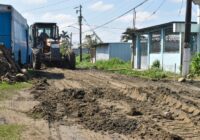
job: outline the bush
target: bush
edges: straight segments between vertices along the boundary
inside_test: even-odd
[[[98,69],[106,70],[120,68],[126,67],[126,62],[123,61],[119,59],[115,58],[105,61],[98,61],[95,63],[95,67]]]
[[[193,58],[191,64],[191,70],[192,74],[199,76],[200,76],[200,53],[198,54],[196,54]]]
[[[82,61],[85,62],[90,62],[91,60],[91,55],[89,54],[83,54],[82,57]],[[76,62],[80,63],[80,56],[79,54],[76,58],[77,61]]]
[[[67,54],[68,54],[70,49],[69,48],[69,43],[65,41],[65,42],[62,43],[60,47],[60,52],[62,55],[63,56],[67,56]]]
[[[160,61],[159,60],[155,60],[152,65],[152,68],[155,68],[160,69]]]

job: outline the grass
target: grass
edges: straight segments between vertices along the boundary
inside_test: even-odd
[[[162,71],[161,69],[155,68],[154,68],[147,70],[142,71],[134,70],[131,67],[131,63],[129,62],[125,62],[121,60],[115,58],[107,61],[98,61],[94,64],[90,62],[90,56],[88,55],[83,55],[83,61],[81,62],[79,61],[79,57],[77,57],[77,68],[90,69],[95,69],[107,71],[114,73],[122,74],[124,75],[138,77],[146,78],[151,79],[160,79],[174,77],[174,74],[169,72]]]
[[[10,99],[14,94],[15,96],[16,91],[27,88],[31,87],[31,84],[27,83],[19,83],[11,84],[4,82],[2,83],[0,83],[0,101],[7,100],[5,99]]]
[[[5,90],[18,90],[26,88],[31,87],[31,84],[29,83],[24,82],[11,84],[4,82],[2,83],[0,83],[0,91]]]
[[[3,140],[20,140],[20,136],[23,129],[23,126],[17,125],[11,124],[13,125],[0,125],[0,139]]]

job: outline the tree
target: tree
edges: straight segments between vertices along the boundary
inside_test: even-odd
[[[88,48],[90,49],[96,47],[94,46],[98,44],[98,43],[97,39],[92,36],[94,35],[86,35],[84,40],[83,47]]]
[[[133,35],[134,30],[130,28],[127,28],[126,30],[121,37],[121,41],[124,42],[132,41],[133,39],[133,37],[134,33]]]
[[[68,32],[64,31],[63,30],[61,36],[60,34],[61,40],[60,38],[61,43],[60,47],[60,51],[63,56],[66,56],[70,50],[70,46],[71,46],[70,42],[70,38],[68,34]]]

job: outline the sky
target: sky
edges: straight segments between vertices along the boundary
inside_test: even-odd
[[[60,28],[60,31],[64,30],[68,32],[73,34],[73,43],[76,44],[78,43],[79,37],[78,24],[77,14],[75,7],[82,5],[83,16],[87,23],[83,20],[83,40],[85,35],[92,34],[89,30],[103,24],[112,19],[122,14],[131,9],[144,0],[55,0],[0,0],[0,4],[10,4],[18,11],[27,19],[29,25],[35,22],[57,22]],[[184,21],[185,17],[186,2],[183,0],[183,5],[181,0],[148,0],[146,3],[136,9],[136,27],[141,28],[159,24],[172,21]],[[131,12],[109,24],[95,30],[97,34],[103,42],[119,42],[122,34],[127,27],[133,27],[133,12]],[[197,6],[193,4],[193,15],[192,17],[193,21],[196,21],[197,15]],[[90,26],[86,25],[89,24]]]

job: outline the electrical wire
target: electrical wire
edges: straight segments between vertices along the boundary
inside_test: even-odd
[[[150,17],[156,14],[160,9],[166,1],[167,0],[162,0],[162,1],[156,10],[152,12],[151,16]]]
[[[182,11],[183,5],[184,0],[182,0],[181,5],[179,12],[179,16],[180,16]]]
[[[93,29],[84,17],[83,18],[83,19],[88,27],[90,28],[93,33],[100,42],[103,42],[101,38],[99,37],[95,31],[94,29],[93,31]]]
[[[144,0],[144,1],[140,3],[134,7],[122,14],[110,20],[105,23],[94,28],[92,30],[95,30],[104,26],[111,23],[124,16],[132,11],[137,8],[141,6],[147,2],[148,1],[150,0]],[[91,30],[87,30],[89,31],[84,31],[86,32],[91,31]]]
[[[57,5],[63,3],[67,1],[71,1],[69,0],[63,0],[49,4],[39,7],[27,10],[26,10],[22,12],[27,12],[39,10],[45,8]]]

